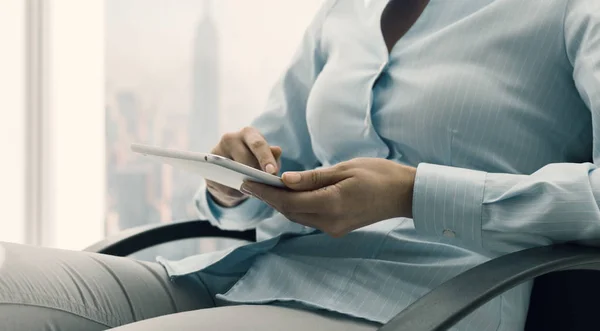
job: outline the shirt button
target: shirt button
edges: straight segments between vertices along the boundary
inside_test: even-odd
[[[448,229],[444,229],[446,230],[443,230],[443,235],[448,238],[454,238],[456,237],[456,233],[453,231]]]

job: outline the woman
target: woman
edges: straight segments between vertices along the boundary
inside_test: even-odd
[[[426,292],[448,279],[491,258],[528,247],[566,241],[600,238],[600,170],[600,0],[474,0],[470,1],[328,0],[312,22],[292,63],[272,93],[267,111],[248,128],[225,136],[213,152],[273,173],[282,173],[289,191],[247,182],[239,193],[210,182],[198,192],[197,204],[202,216],[225,229],[257,228],[260,242],[239,248],[191,257],[175,263],[158,258],[162,266],[117,258],[4,244],[4,261],[0,273],[0,318],[6,330],[101,330],[162,315],[171,315],[123,326],[117,330],[161,330],[169,326],[184,330],[236,330],[241,327],[265,330],[374,330]],[[518,330],[523,328],[531,284],[522,285],[496,298],[457,324],[453,330]]]

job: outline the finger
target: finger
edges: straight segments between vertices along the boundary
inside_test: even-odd
[[[218,199],[239,199],[246,196],[239,191],[224,185],[209,180],[205,180],[207,188],[210,193],[214,195],[218,195]]]
[[[205,179],[207,189],[212,196],[217,200],[221,202],[231,199],[239,199],[245,196],[237,190],[231,188],[207,179]],[[220,143],[211,150],[211,154],[213,154],[232,159],[232,156],[222,148]]]
[[[213,148],[210,153],[216,155],[217,155],[231,159],[231,155],[230,154],[226,152],[224,148],[222,148],[222,144],[219,144]]]
[[[270,146],[271,150],[277,162],[277,170],[280,171],[281,167],[281,159],[282,151],[281,147],[277,146]]]
[[[281,147],[277,146],[270,146],[270,149],[276,161],[279,162],[281,157],[282,151]]]
[[[312,191],[289,191],[253,182],[245,182],[242,186],[242,192],[252,195],[259,199],[264,201],[282,213],[303,213],[326,214],[335,214],[340,213],[342,204],[340,192],[337,186],[330,186]]]
[[[225,134],[222,139],[221,143],[216,146],[212,149],[211,154],[218,155],[255,168],[260,169],[260,167],[253,154],[236,134]],[[225,138],[230,137],[232,138]]]
[[[229,151],[231,158],[235,161],[249,166],[257,169],[261,169],[261,167],[254,155],[242,141],[238,141],[233,143],[229,146]]]
[[[299,172],[287,172],[282,175],[282,178],[285,185],[291,189],[298,191],[309,191],[333,185],[349,177],[349,175],[341,169],[337,167],[332,167],[328,168],[323,168],[314,170]]]
[[[225,133],[221,138],[221,139],[217,145],[213,150],[213,153],[226,157],[228,157],[228,155],[224,155],[224,154],[228,154],[228,152],[233,144],[237,143],[241,138],[241,135],[238,133]]]
[[[272,174],[276,174],[278,170],[277,167],[277,162],[275,157],[269,145],[262,135],[257,131],[253,129],[245,129],[243,136],[243,140],[245,144],[249,149],[252,153],[260,165],[260,169],[264,171]]]
[[[241,141],[240,139],[230,139],[226,145],[220,144],[215,147],[211,152],[211,153],[225,157],[255,168],[259,167],[253,155]],[[247,196],[237,190],[215,182],[208,180],[206,180],[207,187],[210,193],[220,201],[218,202],[235,203]]]
[[[237,205],[249,197],[245,195],[238,191],[233,189],[207,180],[207,190],[213,201],[217,204],[224,207],[232,207]]]

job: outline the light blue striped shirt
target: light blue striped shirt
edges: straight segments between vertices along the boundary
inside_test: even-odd
[[[283,170],[311,169],[358,157],[379,157],[418,167],[414,195],[414,219],[391,219],[362,228],[338,240],[290,221],[261,202],[252,199],[233,209],[218,208],[207,196],[203,186],[196,200],[201,216],[226,229],[258,228],[259,243],[171,262],[158,258],[172,276],[199,272],[208,279],[229,279],[216,286],[217,297],[234,303],[289,303],[330,310],[382,323],[442,282],[491,258],[525,248],[573,240],[600,239],[600,111],[600,0],[431,0],[421,17],[388,55],[380,30],[380,15],[388,0],[327,0],[308,29],[298,53],[271,94],[266,112],[251,124],[260,130],[271,144],[283,147]],[[455,330],[516,330],[523,329],[531,286],[530,282],[512,290],[486,304],[455,326]]]

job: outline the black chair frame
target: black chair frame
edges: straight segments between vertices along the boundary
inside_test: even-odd
[[[447,330],[470,313],[493,298],[518,285],[535,278],[526,330],[593,330],[600,329],[600,323],[595,317],[597,304],[591,302],[600,295],[600,285],[593,286],[600,281],[600,249],[573,244],[560,244],[551,246],[533,248],[502,256],[475,267],[447,281],[416,301],[379,329],[381,331],[428,331]],[[251,242],[255,241],[256,235],[254,230],[240,232],[221,230],[202,220],[188,221],[146,226],[127,230],[88,247],[86,251],[119,256],[127,256],[149,247],[182,239],[216,237],[237,239]]]

